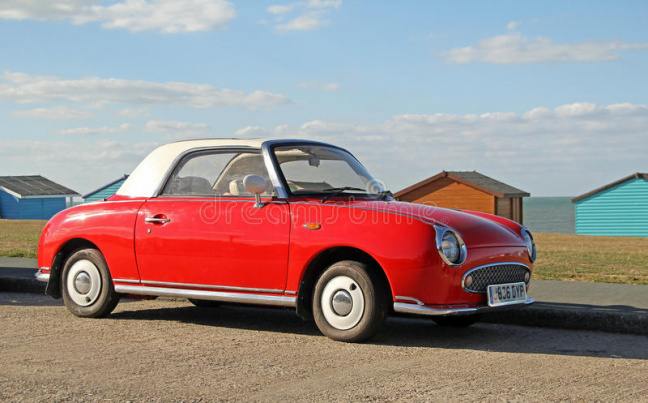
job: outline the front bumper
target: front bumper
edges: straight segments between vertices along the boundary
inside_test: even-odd
[[[35,279],[41,282],[47,283],[49,282],[50,274],[50,268],[48,267],[41,267],[35,274]]]
[[[429,316],[448,316],[471,315],[488,312],[508,310],[526,307],[534,303],[533,299],[527,297],[526,300],[520,303],[493,307],[487,305],[483,305],[473,307],[457,306],[455,307],[451,306],[435,307],[422,305],[413,303],[395,302],[394,305],[394,311],[398,313],[418,315]]]

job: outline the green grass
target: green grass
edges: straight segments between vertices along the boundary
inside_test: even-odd
[[[41,220],[8,220],[0,219],[0,256],[11,257],[16,257],[37,258],[38,242],[42,231],[47,221]]]
[[[534,279],[635,284],[648,284],[648,238],[583,236],[579,235],[536,233],[534,235],[538,249],[538,258],[534,266]],[[37,254],[38,240],[46,221],[38,220],[0,220],[0,256],[36,258]]]
[[[534,267],[534,279],[635,284],[648,284],[648,238],[628,237],[609,237],[540,233],[535,233],[534,237],[538,248],[538,258]]]

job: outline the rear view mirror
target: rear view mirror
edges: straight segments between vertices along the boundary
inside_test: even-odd
[[[315,167],[319,167],[320,165],[320,161],[319,157],[315,156],[311,156],[308,161],[309,165],[310,166]]]
[[[267,189],[267,181],[262,177],[258,175],[246,175],[243,180],[243,185],[246,190],[250,193],[255,194],[255,208],[259,208],[263,207],[260,198],[260,194],[265,192]]]

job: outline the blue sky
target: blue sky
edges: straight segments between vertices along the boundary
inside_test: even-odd
[[[638,171],[648,172],[648,79],[648,1],[368,1],[328,0],[231,2],[222,0],[3,0],[0,9],[0,175],[41,174],[83,194],[130,171],[157,145],[185,138],[222,137],[304,138],[322,140],[346,147],[394,192],[444,170],[475,170],[539,196],[575,196]]]

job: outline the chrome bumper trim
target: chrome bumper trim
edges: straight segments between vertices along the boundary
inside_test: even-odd
[[[400,313],[430,316],[449,316],[468,315],[494,311],[500,311],[510,309],[520,308],[528,306],[534,303],[533,299],[527,297],[526,301],[516,304],[512,304],[493,307],[487,306],[487,305],[469,308],[434,308],[413,304],[397,302],[394,303],[394,311]]]
[[[253,288],[228,286],[212,285],[201,284],[185,283],[165,282],[157,281],[150,281],[144,280],[140,282],[143,285],[157,286],[201,288],[210,289],[221,291],[226,291],[249,292],[260,293],[283,294],[284,290],[274,289]]]
[[[124,279],[113,279],[113,283],[124,283],[139,284],[141,283],[140,280]]]
[[[395,296],[395,300],[408,301],[410,301],[418,305],[422,306],[425,304],[420,300],[412,297],[400,296]]]
[[[46,270],[48,270],[49,272],[50,268],[48,267],[41,267],[34,275],[36,279],[37,280],[41,282],[47,283],[49,282],[50,274],[48,273],[44,273],[41,271]]]
[[[296,307],[297,297],[285,296],[255,295],[251,294],[196,290],[138,286],[124,285],[115,285],[115,291],[119,293],[140,295],[163,296],[167,297],[190,298],[229,302],[249,304],[278,306],[289,307]]]

